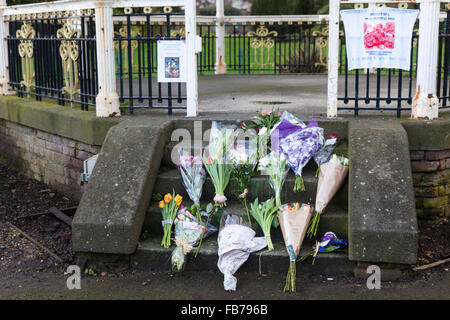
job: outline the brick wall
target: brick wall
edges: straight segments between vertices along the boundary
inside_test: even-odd
[[[450,149],[441,151],[410,151],[411,163],[413,175],[413,179],[416,201],[417,214],[419,219],[424,220],[434,220],[450,216]]]
[[[15,123],[0,119],[0,161],[4,161],[26,175],[37,180],[47,184],[71,198],[75,200],[79,200],[83,191],[81,184],[81,174],[83,171],[83,161],[99,152],[101,147],[90,145],[53,134],[24,126]]]

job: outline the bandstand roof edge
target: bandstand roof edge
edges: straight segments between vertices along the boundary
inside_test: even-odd
[[[25,4],[12,6],[8,6],[3,9],[3,15],[31,14],[60,11],[74,11],[82,9],[92,9],[96,7],[96,3],[101,2],[98,0],[60,0],[58,1]],[[116,0],[112,1],[104,1],[107,2],[111,2],[112,8],[133,7],[146,7],[183,6],[186,4],[186,0]]]

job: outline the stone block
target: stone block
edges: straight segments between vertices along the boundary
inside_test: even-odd
[[[164,146],[169,141],[172,128],[172,120],[163,121],[150,117],[143,117],[125,121],[112,128],[108,133],[98,158],[86,190],[82,197],[73,221],[72,243],[74,251],[85,252],[124,254],[130,254],[135,251],[147,209],[151,199],[153,188],[160,165]]]
[[[378,262],[408,264],[416,263],[418,246],[418,229],[412,176],[409,157],[408,136],[400,123],[383,119],[357,119],[349,123],[349,158],[350,162],[349,173],[349,244],[349,259],[356,261]]]

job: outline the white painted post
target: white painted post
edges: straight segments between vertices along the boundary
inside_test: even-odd
[[[7,43],[5,39],[9,33],[9,25],[5,20],[3,14],[3,10],[7,7],[6,0],[0,0],[0,95],[10,95],[14,93],[8,83],[9,81],[8,64],[8,60]]]
[[[186,0],[185,7],[185,22],[186,44],[186,60],[187,64],[186,72],[187,70],[186,81],[187,109],[187,117],[193,117],[197,116],[198,108],[198,87],[197,70],[196,41],[196,4],[195,0]]]
[[[438,53],[439,22],[440,4],[440,0],[420,0],[419,33],[417,71],[417,75],[416,94],[413,100],[411,117],[414,119],[434,119],[438,118],[439,106],[439,100],[436,94],[437,90],[436,83],[437,61]]]
[[[225,61],[225,28],[224,5],[224,0],[216,0],[216,57],[215,74],[226,74],[227,67]]]
[[[113,0],[94,0],[95,8],[96,38],[97,60],[97,71],[99,91],[96,100],[96,115],[99,117],[103,117],[120,116],[119,101],[119,97],[116,91],[115,66],[114,55],[113,28],[113,10],[112,8]]]
[[[328,89],[327,112],[327,117],[332,118],[337,117],[337,105],[338,83],[338,67],[339,39],[339,16],[340,0],[329,0],[329,30],[328,53]]]

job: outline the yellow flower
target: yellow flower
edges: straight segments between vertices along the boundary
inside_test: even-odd
[[[160,209],[164,208],[165,204],[163,200],[159,201],[159,205],[158,203],[159,208],[162,208]]]
[[[172,195],[168,193],[168,195],[167,193],[164,197],[164,201],[165,203],[169,203],[172,199]]]
[[[182,201],[182,195],[181,197],[178,193],[174,199],[175,203],[176,201],[177,206],[181,206],[180,205]]]

